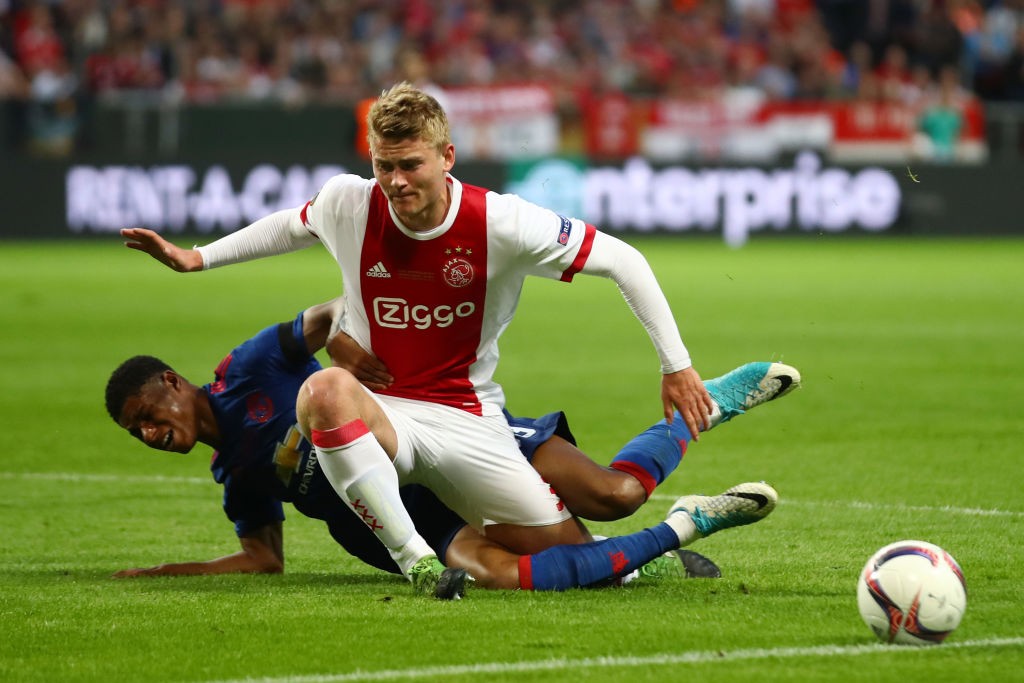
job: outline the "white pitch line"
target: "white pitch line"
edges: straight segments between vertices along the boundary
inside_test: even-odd
[[[594,668],[656,666],[778,659],[848,657],[882,654],[898,655],[909,654],[925,654],[956,649],[1024,647],[1024,637],[1016,636],[945,643],[941,648],[923,647],[889,646],[881,643],[847,646],[821,646],[774,648],[758,648],[728,651],[695,651],[679,653],[667,653],[644,656],[600,657],[576,659],[552,659],[529,662],[492,662],[467,665],[454,665],[372,671],[355,671],[348,673],[252,678],[212,681],[206,683],[345,683],[355,681],[379,681],[421,679],[442,680],[450,676],[489,674],[502,674],[541,671],[559,671]]]
[[[32,480],[59,481],[75,483],[117,483],[121,482],[136,484],[216,484],[211,477],[199,477],[148,475],[95,474],[67,472],[0,472],[0,480]],[[948,506],[928,506],[858,501],[825,500],[821,501],[783,499],[778,503],[783,506],[793,505],[800,506],[839,507],[872,511],[915,512],[932,514],[945,513],[969,516],[1024,518],[1024,512],[1016,511]],[[656,493],[650,496],[650,500],[675,501],[679,495]]]
[[[850,501],[828,500],[815,501],[784,498],[780,498],[778,505],[783,506],[793,505],[800,506],[833,507],[841,507],[871,511],[938,513],[946,513],[970,516],[1013,517],[1024,517],[1024,512],[1017,511],[949,506],[950,505],[938,506],[910,505],[898,503],[880,503],[861,501]],[[672,501],[676,500],[677,496],[665,494],[652,494],[648,500],[659,500]]]

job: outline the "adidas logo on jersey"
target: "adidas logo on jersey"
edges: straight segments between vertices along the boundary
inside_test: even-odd
[[[377,278],[391,278],[391,275],[380,260],[366,272],[366,277]]]

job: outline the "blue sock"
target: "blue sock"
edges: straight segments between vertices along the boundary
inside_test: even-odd
[[[536,554],[519,556],[520,587],[525,590],[542,590],[559,591],[601,583],[624,575],[669,551],[678,548],[680,544],[678,534],[664,522],[656,526],[631,534],[585,544],[555,546]]]
[[[677,410],[671,426],[663,419],[629,441],[612,460],[610,467],[624,472],[637,478],[643,486],[649,497],[657,485],[664,481],[679,465],[691,438],[690,432]]]

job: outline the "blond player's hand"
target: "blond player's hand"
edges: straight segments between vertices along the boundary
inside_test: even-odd
[[[674,418],[674,410],[678,411],[689,430],[694,441],[699,441],[699,432],[710,428],[710,417],[713,406],[713,402],[696,370],[692,367],[679,371],[664,375],[662,382],[662,399],[665,418],[670,424]]]
[[[380,391],[391,385],[394,379],[389,373],[386,365],[375,356],[364,349],[353,339],[343,331],[338,331],[328,341],[326,347],[333,364],[349,371],[365,386],[372,391]]]
[[[120,235],[126,239],[125,246],[131,249],[143,251],[170,268],[178,272],[190,272],[202,270],[203,266],[202,256],[196,249],[184,249],[168,241],[154,231],[143,228],[125,228],[120,231]]]

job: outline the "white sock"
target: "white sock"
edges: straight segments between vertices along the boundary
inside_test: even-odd
[[[717,401],[712,400],[713,407],[708,420],[708,428],[700,431],[704,432],[707,431],[717,426],[722,421],[723,413]]]
[[[680,547],[685,546],[703,537],[697,529],[689,514],[682,510],[678,510],[671,513],[665,521],[676,533],[680,541]]]
[[[640,574],[639,569],[636,569],[621,577],[618,581],[618,586],[623,586],[638,578]]]
[[[398,477],[393,465],[381,446],[360,420],[333,430],[315,431],[313,435],[314,445],[321,468],[337,493],[371,529],[388,550],[404,575],[419,559],[436,554],[417,532],[410,516],[400,498]]]

